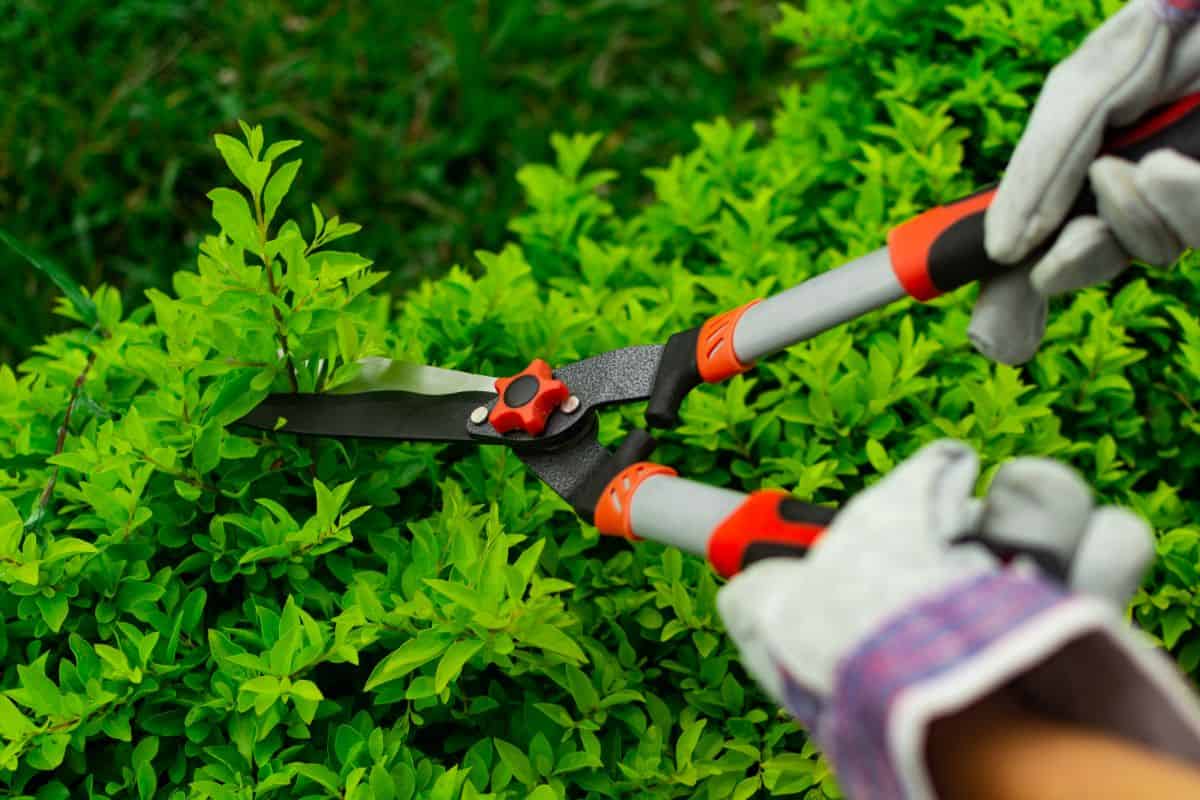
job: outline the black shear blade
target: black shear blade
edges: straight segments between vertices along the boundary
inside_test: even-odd
[[[312,394],[273,394],[236,422],[263,430],[343,438],[359,438],[427,442],[479,442],[468,433],[469,418],[474,410],[491,402],[496,394],[484,392],[464,392],[442,395],[426,395],[398,390],[338,395]],[[277,422],[281,417],[285,422],[277,428]]]

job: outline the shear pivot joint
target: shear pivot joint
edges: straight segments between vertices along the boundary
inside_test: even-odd
[[[570,393],[565,383],[554,378],[551,368],[544,360],[534,359],[526,369],[514,376],[496,380],[495,387],[499,397],[489,417],[492,427],[501,434],[520,429],[531,436],[539,436],[544,432],[549,416],[568,399]]]

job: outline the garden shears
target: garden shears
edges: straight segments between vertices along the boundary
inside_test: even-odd
[[[984,217],[996,190],[986,189],[955,202],[929,210],[891,230],[885,247],[773,296],[715,316],[698,327],[672,335],[666,343],[623,348],[555,368],[538,358],[517,375],[500,378],[376,359],[365,360],[360,378],[330,394],[272,394],[236,423],[268,431],[392,441],[461,442],[507,446],[581,516],[607,535],[658,541],[707,558],[719,574],[728,578],[765,557],[802,557],[835,517],[836,509],[804,503],[774,489],[745,494],[681,478],[674,469],[649,461],[656,441],[646,428],[633,429],[614,451],[601,446],[597,438],[597,413],[608,406],[645,401],[647,429],[668,429],[679,423],[679,407],[688,393],[702,383],[717,383],[749,370],[758,360],[906,296],[923,302],[1014,268],[989,260],[984,245]],[[1148,115],[1136,124],[1113,132],[1103,152],[1135,161],[1163,147],[1200,159],[1200,92]],[[1085,187],[1069,218],[1094,212],[1096,200]]]

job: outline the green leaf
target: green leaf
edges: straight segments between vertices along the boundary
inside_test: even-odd
[[[427,579],[425,583],[442,595],[459,605],[478,614],[484,613],[484,600],[478,592],[460,584],[438,579]]]
[[[118,741],[129,742],[132,740],[132,731],[129,718],[123,715],[111,715],[105,718],[102,730],[105,734]]]
[[[37,737],[33,749],[26,757],[28,764],[38,770],[49,771],[58,768],[65,756],[66,749],[72,737],[65,733],[51,733]]]
[[[692,764],[692,755],[708,720],[701,718],[685,729],[676,742],[676,761],[677,769],[682,770]]]
[[[204,419],[206,423],[211,422],[221,425],[227,425],[244,416],[266,397],[267,390],[252,391],[249,386],[260,371],[251,369],[240,369],[227,374],[218,381],[219,390],[212,404],[205,413]]]
[[[761,777],[755,776],[743,780],[739,782],[731,796],[731,800],[749,800],[755,796],[761,786]]]
[[[583,769],[599,768],[603,766],[603,762],[595,756],[587,752],[577,751],[567,753],[561,757],[553,773],[557,775],[566,774]]]
[[[581,648],[573,640],[560,630],[548,624],[538,624],[522,634],[521,638],[525,642],[561,656],[575,662],[581,663],[587,660]]]
[[[372,800],[393,800],[396,796],[396,788],[395,783],[386,769],[381,764],[375,764],[370,771],[369,784]]]
[[[475,641],[455,642],[443,655],[438,664],[435,675],[435,690],[440,692],[458,677],[466,663],[483,647],[483,641]]]
[[[325,219],[319,207],[315,203],[311,203],[311,208],[314,224],[314,228],[313,239],[315,240],[319,238],[325,226]]]
[[[271,162],[279,158],[288,152],[302,144],[300,140],[281,140],[270,145],[261,159],[266,162]]]
[[[566,670],[567,684],[571,695],[581,712],[587,713],[596,708],[600,702],[600,697],[588,676],[576,667],[568,666]]]
[[[43,555],[42,561],[46,564],[51,564],[75,556],[96,554],[97,550],[95,546],[88,542],[73,537],[64,537],[55,540],[48,545]]]
[[[377,665],[368,678],[364,688],[369,691],[380,685],[403,677],[415,669],[441,655],[450,645],[450,640],[442,634],[426,632],[406,642],[387,656]]]
[[[33,586],[39,585],[40,578],[39,561],[31,561],[24,563],[15,565],[11,567],[10,574],[14,580]]]
[[[1186,610],[1177,606],[1166,611],[1161,618],[1164,645],[1169,649],[1174,648],[1182,635],[1191,628],[1192,624],[1188,618]]]
[[[320,785],[331,793],[340,794],[341,781],[337,773],[322,764],[300,762],[290,766],[300,775]]]
[[[21,696],[10,690],[9,695],[38,714],[44,716],[56,716],[62,714],[63,704],[63,696],[57,685],[46,676],[45,671],[48,654],[44,654],[31,664],[27,665],[17,664],[17,671]]]
[[[529,755],[531,764],[540,776],[545,777],[551,774],[554,764],[554,756],[553,749],[548,740],[543,733],[538,732],[531,741]]]
[[[289,190],[301,165],[301,160],[296,160],[287,163],[280,167],[270,179],[267,184],[264,196],[264,218],[266,226],[270,224],[282,200]]]
[[[325,699],[318,686],[310,680],[300,680],[294,682],[289,691],[292,696],[312,701],[319,701]]]
[[[21,524],[21,518],[19,513],[13,503],[7,496],[0,494],[0,526],[14,523]]]
[[[214,469],[220,462],[222,445],[225,434],[224,429],[220,424],[210,423],[202,429],[196,441],[192,454],[193,464],[200,473],[207,473]]]
[[[135,765],[148,764],[154,760],[158,753],[158,736],[144,736],[133,749],[133,753],[130,760]]]
[[[356,275],[371,265],[372,261],[354,253],[335,251],[320,251],[310,256],[309,261],[313,270],[317,272],[322,283],[326,285],[331,285]]]
[[[528,757],[519,749],[503,739],[493,738],[493,742],[500,758],[508,767],[516,779],[526,786],[531,786],[538,780]]]
[[[359,345],[359,337],[354,324],[348,316],[340,316],[335,324],[339,349],[339,354],[347,364],[351,363],[358,357]]]
[[[565,708],[560,705],[549,703],[535,703],[534,707],[545,715],[555,723],[565,728],[570,729],[576,725]]]
[[[886,473],[891,471],[895,465],[881,444],[877,441],[872,439],[867,441],[865,449],[870,464],[878,473]]]
[[[216,134],[214,138],[216,146],[224,159],[226,164],[237,179],[256,197],[260,194],[269,169],[269,165],[255,161],[246,146],[237,140],[223,134]]]
[[[0,240],[31,266],[44,274],[54,282],[66,297],[82,322],[87,325],[95,325],[98,319],[97,310],[93,300],[85,295],[77,282],[60,266],[44,255],[36,254],[29,250],[13,236],[0,228]]]
[[[151,764],[147,762],[144,762],[137,767],[135,774],[135,778],[138,790],[139,800],[153,800],[157,790],[157,776]]]
[[[127,657],[124,652],[108,645],[98,643],[95,647],[96,654],[106,663],[111,666],[118,675],[125,675],[131,671],[130,665]]]
[[[249,151],[252,157],[258,159],[264,139],[264,133],[261,125],[256,125],[252,126],[242,120],[238,119],[238,123],[246,138]]]
[[[37,596],[37,605],[45,622],[53,632],[58,633],[66,619],[69,610],[67,597],[59,591],[49,597]]]
[[[245,196],[234,190],[226,188],[218,188],[209,192],[207,196],[212,202],[212,214],[224,233],[236,244],[245,250],[254,253],[260,253],[259,231]]]
[[[0,737],[10,741],[18,740],[35,729],[34,724],[4,695],[0,694]]]

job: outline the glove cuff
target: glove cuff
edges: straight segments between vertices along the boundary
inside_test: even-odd
[[[931,798],[935,796],[925,756],[925,739],[933,719],[959,711],[1014,681],[1034,710],[1069,721],[1086,724],[1180,758],[1200,762],[1200,722],[1190,690],[1173,665],[1131,630],[1111,607],[1092,597],[1067,593],[1032,570],[1015,567],[970,579],[913,607],[884,625],[838,666],[833,693],[814,731],[833,761],[847,795],[856,798]]]

